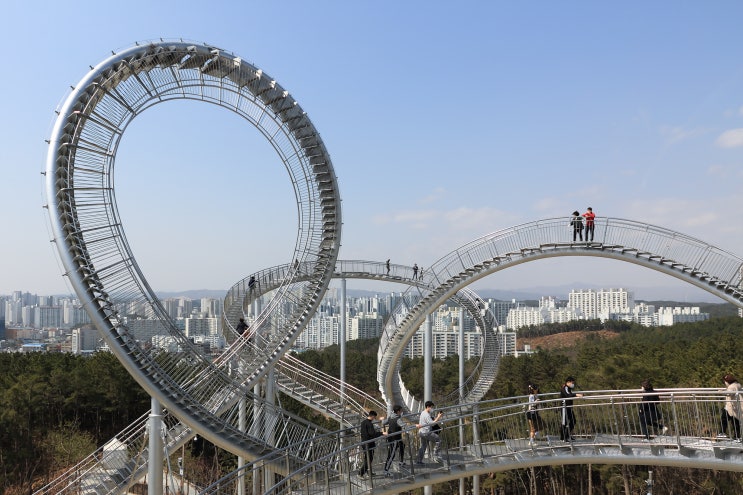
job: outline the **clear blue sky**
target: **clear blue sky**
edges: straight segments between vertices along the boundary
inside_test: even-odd
[[[0,245],[0,295],[19,290],[49,294],[69,291],[50,243],[43,203],[43,166],[55,109],[89,69],[115,50],[152,38],[181,38],[215,44],[256,64],[294,95],[322,134],[340,180],[344,222],[342,258],[382,260],[426,266],[462,244],[493,231],[536,219],[560,216],[592,205],[598,215],[645,221],[694,236],[742,256],[743,252],[743,1],[578,2],[252,2],[152,2],[40,2],[31,0],[3,6],[0,152],[3,241]],[[191,102],[159,104],[136,119],[125,134],[117,159],[116,192],[129,241],[155,290],[224,289],[254,270],[290,261],[296,223],[293,191],[278,159],[254,129],[223,109]],[[571,284],[637,287],[678,284],[673,279],[618,262],[574,259],[533,263],[486,278],[479,286],[502,289]]]

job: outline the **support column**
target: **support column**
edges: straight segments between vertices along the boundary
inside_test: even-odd
[[[259,381],[254,386],[253,415],[251,429],[252,436],[260,438],[264,422],[262,406],[260,399],[261,395],[261,382]],[[253,464],[252,473],[252,494],[261,493],[261,469],[257,464]],[[255,341],[256,345],[260,346],[260,342],[267,336],[263,335],[260,328],[257,328],[255,334]],[[253,301],[253,310],[254,318],[257,318],[260,308],[259,297]]]
[[[153,397],[151,400],[151,412],[149,418],[149,435],[148,458],[148,495],[163,495],[163,471],[164,447],[161,434],[162,422],[162,407],[158,400]]]
[[[347,289],[346,278],[341,278],[340,305],[340,314],[338,342],[340,353],[340,389],[339,393],[341,406],[345,406],[346,400],[345,391],[346,377],[346,361],[347,339]],[[339,429],[341,433],[339,437],[339,447],[342,453],[346,447],[347,441],[346,437],[343,432],[345,428],[343,418],[339,422]],[[348,464],[343,461],[341,469],[343,471]],[[350,467],[348,467],[348,479],[350,483]]]
[[[432,396],[432,365],[433,343],[432,321],[431,314],[427,315],[423,325],[424,333],[424,347],[423,351],[424,355],[424,401],[431,400]]]
[[[260,432],[263,427],[263,418],[260,401],[261,391],[260,381],[254,385],[253,393],[255,397],[253,403],[253,422],[251,430],[252,435],[256,437],[260,437]],[[260,469],[257,464],[253,464],[252,473],[252,493],[254,494],[261,493],[260,485],[261,485]]]
[[[431,314],[427,315],[423,326],[424,328],[424,401],[431,400],[432,398],[432,365],[433,343],[432,318]],[[424,495],[432,495],[433,492],[431,484],[424,487]]]
[[[346,366],[346,351],[347,329],[347,315],[346,298],[347,294],[346,279],[342,277],[341,281],[340,304],[340,315],[338,344],[340,349],[340,401],[343,406],[345,403]],[[341,429],[345,428],[341,419],[340,427]]]
[[[264,424],[265,440],[268,445],[275,446],[275,432],[277,424],[277,414],[273,406],[275,406],[276,382],[275,369],[272,365],[267,372],[265,380],[265,398],[267,406],[264,418]],[[263,469],[264,475],[264,486],[265,490],[274,485],[274,471],[265,465]]]
[[[246,398],[242,397],[239,402],[238,409],[238,427],[241,432],[245,432],[247,428],[247,407]],[[246,495],[245,486],[245,472],[243,469],[237,480],[237,495]],[[237,458],[237,468],[240,469],[245,466],[245,459],[239,455]]]
[[[465,393],[463,388],[465,380],[465,343],[464,320],[465,312],[464,308],[460,308],[459,315],[459,343],[458,347],[459,355],[459,402],[460,404],[464,403],[464,399]],[[462,418],[460,417],[458,421],[459,445],[460,451],[463,455],[465,442],[464,435],[464,423]],[[460,478],[459,483],[459,491],[460,495],[465,495],[465,478]]]

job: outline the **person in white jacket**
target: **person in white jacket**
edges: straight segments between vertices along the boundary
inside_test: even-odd
[[[743,409],[741,406],[741,401],[743,398],[740,393],[743,387],[732,374],[727,373],[723,378],[726,388],[725,406],[721,413],[721,423],[722,433],[717,437],[726,438],[729,424],[733,424],[733,431],[736,439],[741,440],[741,431],[740,424],[743,417]]]

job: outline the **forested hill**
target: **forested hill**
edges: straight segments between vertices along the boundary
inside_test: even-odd
[[[86,357],[55,353],[0,354],[0,493],[29,493],[30,487],[52,477],[92,451],[149,409],[150,400],[111,354],[101,353]],[[656,328],[632,326],[614,329],[589,326],[581,331],[581,339],[563,341],[561,346],[540,349],[531,356],[503,357],[496,379],[486,398],[526,395],[528,382],[538,382],[543,392],[557,391],[567,375],[574,375],[583,390],[639,388],[642,379],[651,378],[656,388],[685,387],[722,387],[721,377],[727,372],[743,377],[743,355],[740,350],[743,339],[743,320],[737,316]],[[708,487],[704,493],[740,493],[743,475],[655,467],[658,493],[699,493],[698,486]],[[572,466],[557,471],[546,468],[497,474],[482,482],[502,494],[521,493],[523,477],[536,476],[553,488],[542,493],[575,493],[570,487],[585,486],[585,466]],[[376,375],[377,339],[348,342],[346,359],[348,382],[379,397]],[[594,466],[592,472],[594,493],[617,493],[617,481],[639,487],[647,476],[647,467]],[[203,463],[204,483],[233,470],[233,460],[223,454],[193,460],[187,453],[185,461],[190,471]],[[458,372],[458,360],[455,356],[445,360],[434,360],[434,390],[443,395],[453,390]],[[320,351],[309,351],[299,354],[300,358],[334,376],[339,376],[339,347],[333,346]],[[422,389],[422,359],[404,360],[402,371],[409,389],[419,396]],[[456,486],[436,488],[436,493],[452,493]]]

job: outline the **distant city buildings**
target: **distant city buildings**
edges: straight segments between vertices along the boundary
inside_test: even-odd
[[[82,354],[106,348],[105,344],[97,330],[90,325],[90,318],[77,299],[72,296],[41,296],[17,291],[7,296],[0,296],[0,318],[3,322],[3,340],[19,342],[17,348],[22,351],[52,350]],[[197,301],[184,297],[161,300],[163,308],[173,319],[177,328],[181,329],[196,344],[204,346],[207,352],[213,349],[219,350],[226,344],[221,334],[222,300],[213,298],[203,298]],[[154,312],[146,305],[132,302],[118,305],[119,310],[123,316],[130,333],[134,338],[151,346],[169,349],[178,347],[170,342],[169,333],[161,321],[153,318]],[[44,343],[35,347],[34,343]]]
[[[515,330],[522,327],[539,325],[547,323],[563,323],[575,320],[585,320],[598,319],[602,321],[611,320],[619,320],[637,323],[644,326],[664,326],[682,322],[702,321],[709,318],[709,313],[701,313],[699,307],[673,308],[660,307],[656,310],[655,306],[643,303],[635,304],[634,293],[623,288],[573,290],[569,293],[567,304],[563,307],[553,298],[540,298],[539,307],[518,307],[510,310],[506,322],[506,329]]]
[[[647,327],[705,320],[710,316],[696,307],[661,307],[635,302],[633,292],[623,288],[577,289],[570,291],[566,302],[551,296],[540,297],[536,308],[515,300],[508,301],[484,300],[481,305],[495,316],[500,352],[505,355],[517,355],[529,350],[517,351],[516,342],[519,328],[589,319],[630,321]],[[77,299],[71,296],[38,296],[18,291],[8,296],[0,296],[0,320],[5,322],[5,339],[29,345],[15,348],[27,351],[52,350],[81,354],[106,348],[104,341],[90,324],[90,320]],[[330,289],[317,311],[293,345],[296,350],[319,349],[339,344],[342,315],[345,314],[346,340],[379,338],[386,322],[402,299],[401,293],[360,297],[347,297],[345,311],[341,311],[339,289]],[[205,353],[218,352],[226,345],[222,332],[222,300],[213,298],[192,299],[179,297],[161,300],[162,307],[193,345],[202,346]],[[440,307],[429,316],[433,337],[433,358],[442,358],[463,353],[466,359],[480,356],[484,348],[483,332],[477,325],[479,319],[452,303]],[[130,335],[147,346],[177,352],[183,342],[172,336],[148,305],[132,302],[118,305]],[[419,330],[405,347],[404,356],[413,358],[424,355],[424,333]],[[261,310],[259,301],[246,315],[251,322],[251,312]],[[288,304],[280,309],[288,314],[293,308]],[[464,338],[460,343],[460,328]]]

